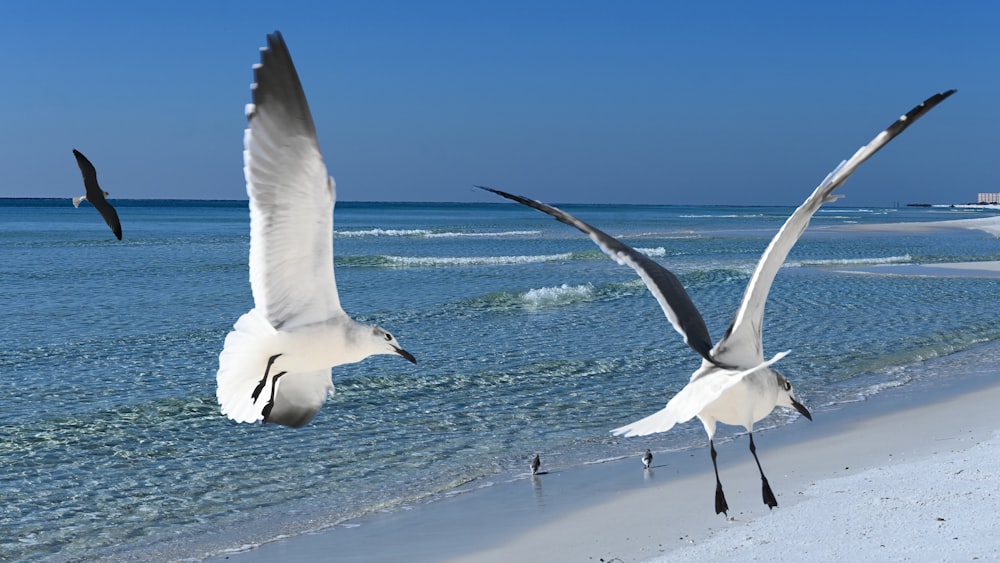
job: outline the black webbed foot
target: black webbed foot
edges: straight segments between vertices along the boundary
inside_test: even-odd
[[[251,396],[255,404],[266,383],[269,372],[274,362],[281,354],[275,354],[269,358],[264,374],[252,393]]]
[[[716,514],[725,513],[728,517],[728,506],[723,491],[717,467],[717,453],[714,447],[714,440],[710,439],[710,453],[716,478],[717,486],[715,496],[715,504]]]
[[[770,509],[772,509],[778,505],[775,496],[772,491],[766,478],[762,478],[762,494],[764,503],[767,504]]]
[[[266,374],[260,381],[253,391],[251,396],[255,404],[265,385],[267,380]]]
[[[723,513],[728,516],[728,505],[723,492],[721,485],[721,483],[717,483],[717,486],[715,496],[715,506],[716,514]]]
[[[267,424],[269,416],[274,406],[274,402],[276,390],[277,382],[280,377],[287,373],[283,371],[273,376],[272,381],[272,385],[270,397],[268,402],[262,410],[262,424]]]

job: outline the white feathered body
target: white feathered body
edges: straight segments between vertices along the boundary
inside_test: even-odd
[[[778,376],[771,370],[765,367],[748,374],[737,383],[729,387],[714,400],[705,405],[697,415],[704,425],[710,439],[714,436],[716,421],[735,426],[743,426],[749,431],[753,431],[753,424],[769,415],[777,404],[779,392]]]
[[[271,392],[272,381],[268,378],[257,400],[250,396],[263,378],[265,366],[272,356],[279,354],[269,370],[269,377],[286,371],[278,382],[277,393],[281,404],[293,403],[303,407],[322,403],[334,390],[330,367],[360,361],[373,353],[359,334],[372,329],[349,320],[337,322],[324,322],[297,328],[293,334],[274,329],[271,325],[255,308],[240,317],[226,338],[217,375],[217,396],[224,414],[239,422],[255,422],[263,419],[261,410]]]

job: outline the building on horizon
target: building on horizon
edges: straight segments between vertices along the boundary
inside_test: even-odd
[[[1000,204],[1000,193],[978,193],[978,204]]]

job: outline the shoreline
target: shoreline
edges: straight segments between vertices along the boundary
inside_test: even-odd
[[[764,559],[787,555],[790,546],[810,545],[809,554],[821,558],[850,556],[878,559],[919,555],[927,551],[897,551],[934,537],[932,532],[913,525],[883,523],[887,516],[868,505],[874,500],[884,502],[915,482],[939,460],[983,448],[982,459],[1000,459],[1000,422],[991,411],[1000,400],[997,368],[988,363],[974,365],[973,373],[889,389],[868,400],[818,410],[813,422],[801,419],[783,427],[754,433],[760,459],[780,505],[771,512],[761,501],[759,476],[744,435],[718,445],[720,475],[731,509],[728,519],[714,514],[712,469],[707,447],[655,454],[652,471],[644,472],[638,457],[583,466],[502,483],[473,483],[438,500],[361,518],[348,525],[264,544],[250,550],[217,555],[208,561],[318,560],[335,555],[338,561],[451,561],[457,563],[520,560],[583,561],[643,561],[665,556],[705,560],[738,547]],[[831,512],[848,510],[841,520],[875,538],[874,528],[888,526],[873,553],[859,552],[859,544],[825,538]],[[978,499],[962,498],[962,512],[978,517],[977,523],[964,523],[961,536],[969,540],[972,526],[980,525],[985,533],[997,527],[988,493]],[[950,533],[958,516],[920,489],[909,492],[927,503],[916,512],[927,515],[929,527]],[[1000,542],[973,539],[972,545],[999,554]],[[889,483],[872,487],[873,479],[900,471]],[[843,490],[860,488],[867,483],[869,491],[858,495],[843,494]],[[960,549],[970,546],[952,538],[947,539]],[[962,475],[964,467],[951,470],[955,477]],[[975,354],[975,348],[958,353]]]

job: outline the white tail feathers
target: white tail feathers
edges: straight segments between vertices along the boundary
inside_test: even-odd
[[[221,412],[237,422],[255,422],[263,419],[262,410],[267,403],[271,393],[270,382],[262,389],[256,402],[252,396],[255,389],[261,381],[270,355],[268,351],[270,341],[277,333],[264,316],[253,309],[238,319],[233,330],[226,337],[224,347],[219,357],[219,369],[217,373],[217,398],[221,407]]]
[[[81,202],[86,199],[86,196],[80,196],[76,197],[73,197],[72,200],[74,207],[78,208]]]

